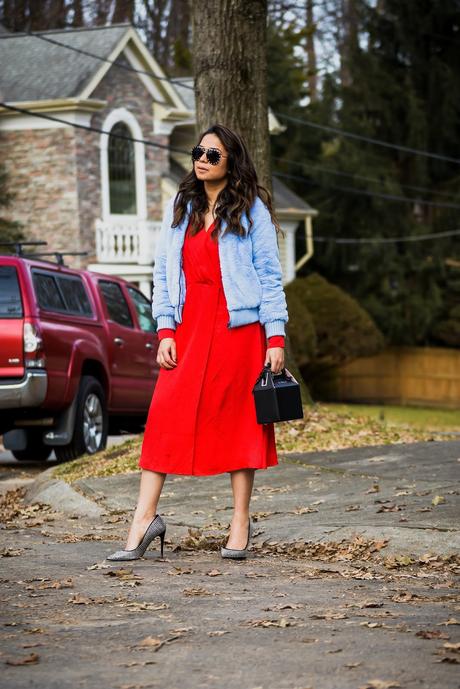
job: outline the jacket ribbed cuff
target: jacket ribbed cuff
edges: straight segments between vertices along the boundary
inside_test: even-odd
[[[281,335],[285,336],[285,321],[281,320],[276,320],[265,323],[266,338],[276,335]]]
[[[164,328],[172,329],[176,329],[176,324],[174,316],[163,315],[159,315],[156,320],[157,324],[157,330]]]

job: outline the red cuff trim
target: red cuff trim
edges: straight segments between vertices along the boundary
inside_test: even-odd
[[[269,337],[267,340],[267,346],[270,347],[285,347],[285,337],[282,335],[276,335]]]
[[[157,330],[157,333],[159,341],[166,338],[174,338],[175,336],[175,329],[164,328]]]

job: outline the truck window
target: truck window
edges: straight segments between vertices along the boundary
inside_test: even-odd
[[[92,317],[93,313],[89,299],[84,285],[82,279],[76,276],[68,276],[48,273],[43,271],[33,270],[33,281],[38,303],[40,307],[48,310],[67,313],[87,317]]]
[[[0,266],[0,318],[23,318],[23,308],[20,290],[16,268],[13,266]]]
[[[33,282],[38,304],[41,308],[61,312],[65,311],[65,305],[56,282],[53,275],[39,272],[33,271]]]
[[[70,277],[58,276],[57,280],[67,307],[67,310],[73,314],[76,314],[89,317],[93,316],[93,312],[83,281],[77,277]]]
[[[131,297],[137,312],[140,328],[146,332],[156,332],[155,323],[151,311],[151,305],[148,299],[138,290],[132,287],[128,286],[127,289]]]
[[[125,327],[133,328],[134,325],[129,308],[120,286],[116,282],[100,280],[99,283],[99,290],[106,305],[109,316],[109,319]]]

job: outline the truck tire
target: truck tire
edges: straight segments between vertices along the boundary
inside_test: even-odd
[[[52,452],[53,448],[44,444],[42,441],[42,436],[43,430],[27,430],[27,447],[23,450],[10,450],[15,458],[20,461],[25,461],[44,462],[48,459]]]
[[[74,431],[72,439],[69,444],[61,446],[55,446],[54,451],[59,462],[75,459],[84,454],[94,454],[102,450],[106,447],[108,431],[108,416],[106,396],[101,384],[94,376],[83,376],[80,383],[77,400]]]

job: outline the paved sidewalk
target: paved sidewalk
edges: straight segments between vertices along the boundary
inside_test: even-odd
[[[218,548],[226,535],[232,508],[229,475],[209,477],[167,476],[159,508],[167,523],[164,560],[159,557],[159,538],[141,560],[126,564],[106,562],[105,556],[123,544],[138,492],[139,474],[77,481],[72,487],[55,480],[48,470],[38,478],[17,508],[12,507],[1,536],[3,638],[0,654],[4,686],[56,689],[83,687],[189,689],[384,689],[393,687],[458,689],[460,613],[458,598],[460,441],[391,446],[280,457],[280,465],[256,474],[252,508],[256,528],[250,559],[238,563],[221,559]]]
[[[439,553],[460,552],[460,441],[348,449],[343,451],[280,455],[280,465],[256,473],[252,502],[252,513],[257,518],[256,541],[266,540],[291,542],[301,540],[311,541],[340,540],[358,533],[367,538],[389,539],[385,553],[411,553],[420,555],[429,550]],[[208,524],[221,524],[225,530],[231,517],[232,501],[228,473],[214,476],[167,476],[158,510],[168,521],[168,535],[173,541],[187,533],[189,527],[203,529]],[[81,479],[72,484],[72,488],[59,482],[52,486],[47,472],[29,493],[29,500],[48,500],[53,507],[84,515],[102,515],[107,511],[135,509],[140,481],[138,473],[102,478]]]

